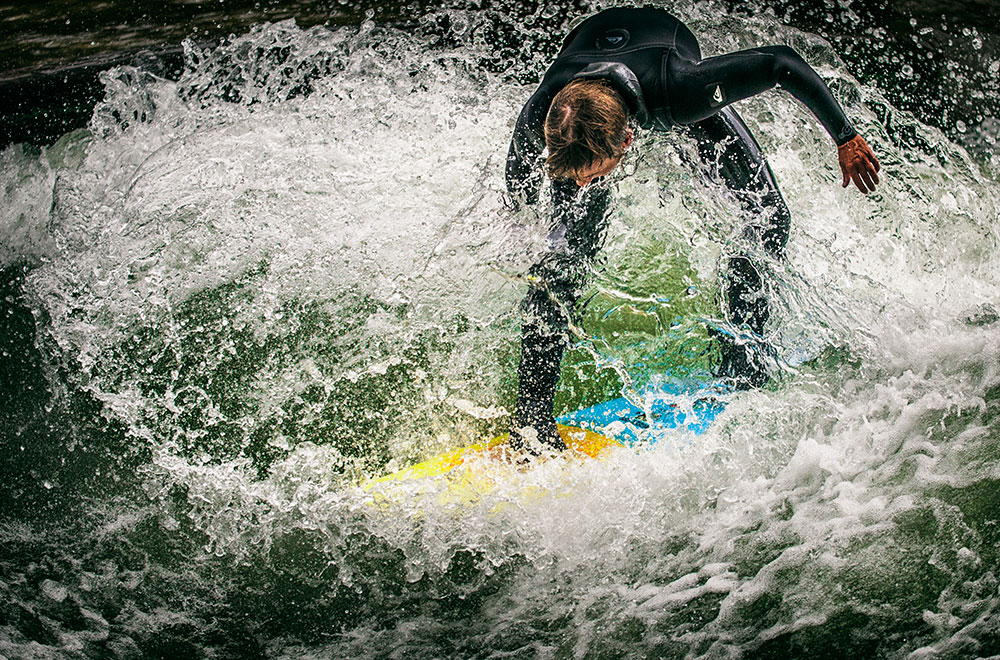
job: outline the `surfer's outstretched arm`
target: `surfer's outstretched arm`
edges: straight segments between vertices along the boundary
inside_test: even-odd
[[[669,60],[667,83],[673,117],[676,122],[687,125],[702,121],[735,101],[751,97],[779,85],[809,108],[834,140],[838,148],[838,157],[844,178],[844,188],[852,180],[863,194],[874,190],[878,180],[879,163],[871,149],[850,123],[828,87],[813,69],[792,48],[785,46],[771,46],[751,49],[699,60],[675,56]]]
[[[721,178],[738,200],[747,217],[747,223],[743,231],[742,249],[728,258],[723,266],[725,297],[729,321],[736,326],[749,329],[758,336],[762,335],[770,312],[761,274],[765,267],[759,258],[761,249],[775,259],[783,258],[790,225],[790,214],[762,152],[746,125],[732,107],[725,109],[691,126],[690,133],[697,140],[699,154],[710,176]],[[728,335],[718,334],[722,350],[722,361],[718,375],[732,377],[742,386],[761,386],[768,378],[767,368],[752,356],[745,346],[737,345]]]

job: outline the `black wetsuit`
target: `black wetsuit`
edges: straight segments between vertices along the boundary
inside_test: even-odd
[[[787,46],[764,47],[703,59],[696,38],[686,26],[667,12],[653,8],[617,8],[603,11],[581,23],[565,37],[562,49],[519,116],[505,166],[508,191],[526,203],[536,203],[543,177],[540,158],[544,145],[543,124],[553,97],[574,78],[605,79],[624,99],[634,119],[642,128],[667,131],[680,124],[697,140],[700,156],[711,172],[719,175],[745,208],[761,220],[747,224],[746,235],[776,258],[782,256],[791,218],[768,166],[749,130],[729,104],[780,85],[813,112],[839,147],[857,134],[825,84],[797,53]],[[530,270],[532,284],[522,306],[524,314],[518,400],[511,441],[520,444],[519,428],[534,427],[540,439],[560,447],[551,410],[562,356],[567,343],[568,315],[579,298],[600,245],[609,201],[609,190],[600,186],[578,187],[573,180],[557,180],[552,183],[553,213],[548,253]],[[761,334],[769,313],[759,271],[746,255],[730,257],[726,270],[726,297],[731,322]],[[735,377],[744,385],[758,385],[767,379],[766,371],[751,362],[745,352],[730,342],[724,349],[720,374]]]

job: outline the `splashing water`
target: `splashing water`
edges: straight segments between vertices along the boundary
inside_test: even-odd
[[[523,274],[545,244],[545,208],[510,215],[503,206],[503,158],[514,119],[531,90],[517,78],[544,70],[552,35],[489,11],[429,13],[413,31],[380,26],[300,30],[292,22],[264,25],[208,50],[187,44],[185,73],[175,82],[126,66],[109,71],[90,126],[39,152],[15,145],[0,155],[4,273],[23,268],[19,297],[38,328],[35,344],[55,407],[90,416],[89,429],[50,441],[72,461],[105,452],[71,523],[2,525],[5,610],[0,652],[18,658],[40,645],[72,656],[530,658],[966,658],[999,655],[997,404],[998,187],[990,168],[849,77],[826,42],[758,17],[738,20],[708,8],[677,10],[712,54],[761,43],[790,43],[826,77],[883,162],[884,185],[870,198],[842,191],[827,137],[802,107],[777,91],[739,106],[765,149],[794,217],[787,261],[770,264],[776,316],[769,331],[785,370],[778,384],[736,396],[707,434],[587,463],[553,461],[511,478],[472,504],[442,501],[436,482],[380,506],[359,481],[505,429],[513,397]],[[577,345],[566,357],[557,407],[566,410],[606,399],[670,366],[703,373],[712,354],[705,324],[719,325],[717,269],[743,222],[723,189],[697,174],[689,141],[679,134],[643,135],[619,179],[602,261],[579,315]],[[77,472],[57,469],[39,478],[47,492],[69,492]],[[494,42],[506,30],[522,47],[516,61]]]

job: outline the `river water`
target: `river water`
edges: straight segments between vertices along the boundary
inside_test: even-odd
[[[827,79],[882,161],[883,186],[868,198],[842,188],[829,139],[807,111],[777,90],[739,106],[769,158],[794,218],[786,262],[768,264],[775,309],[767,337],[777,349],[780,377],[762,390],[736,394],[709,431],[589,462],[550,460],[473,502],[454,502],[433,482],[377,500],[364,480],[504,429],[513,400],[523,275],[545,243],[545,209],[509,213],[503,203],[503,162],[513,121],[555,48],[552,11],[519,18],[498,9],[428,10],[406,28],[371,20],[343,27],[263,23],[214,44],[186,43],[184,71],[176,81],[127,65],[108,70],[89,124],[42,148],[16,143],[0,153],[3,296],[3,516],[0,522],[0,655],[13,658],[853,658],[965,659],[1000,657],[1000,316],[997,167],[989,149],[971,152],[852,76],[828,41],[784,25],[774,13],[730,13],[722,4],[671,4],[713,54],[764,43],[790,43]],[[718,264],[738,241],[742,221],[724,190],[696,171],[691,143],[679,133],[641,136],[620,175],[602,261],[581,310],[556,405],[561,412],[640,388],[670,364],[678,375],[705,375],[714,356],[706,327],[725,327],[718,311]]]

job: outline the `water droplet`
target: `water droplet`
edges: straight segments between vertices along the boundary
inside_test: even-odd
[[[47,597],[56,602],[63,602],[69,594],[66,587],[57,582],[47,579],[42,582],[40,586],[41,590]]]

